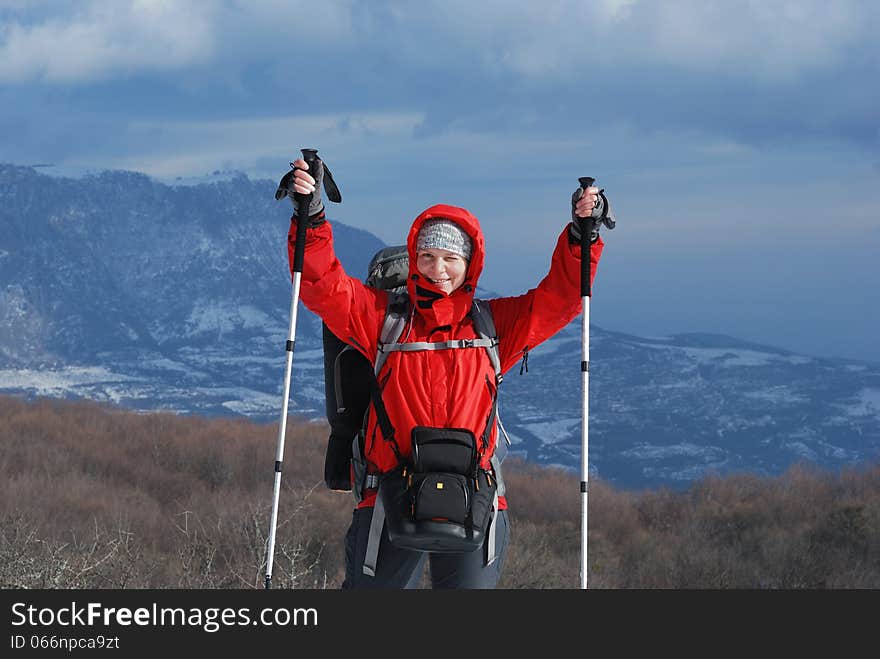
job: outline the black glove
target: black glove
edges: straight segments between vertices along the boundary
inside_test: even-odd
[[[307,171],[315,179],[315,190],[311,196],[308,211],[310,220],[309,227],[315,227],[324,222],[324,207],[321,194],[322,187],[326,187],[329,199],[337,203],[341,202],[341,196],[330,171],[317,155]],[[294,164],[290,163],[292,169],[282,177],[275,194],[275,199],[279,200],[285,196],[290,197],[296,216],[299,212],[298,204],[294,190]]]
[[[609,229],[614,229],[616,222],[609,203],[603,189],[599,191],[597,202],[590,217],[594,220],[590,236],[590,244],[594,243],[598,239],[600,226],[603,224]],[[587,218],[583,218],[576,215],[575,210],[576,202],[581,198],[584,193],[584,189],[579,186],[572,195],[571,203],[572,207],[571,215],[572,221],[569,226],[569,235],[571,243],[580,243],[581,239],[581,227]]]

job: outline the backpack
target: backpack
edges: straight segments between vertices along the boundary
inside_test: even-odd
[[[330,490],[347,491],[352,490],[351,475],[352,442],[362,428],[370,402],[370,383],[374,366],[361,353],[337,337],[322,322],[326,415],[331,429],[325,457],[324,481]],[[365,284],[392,292],[405,292],[408,272],[408,254],[406,246],[391,246],[379,250],[371,259]]]
[[[323,338],[326,414],[331,429],[325,456],[324,480],[329,490],[352,491],[356,500],[360,500],[366,476],[363,466],[363,431],[371,401],[371,387],[389,352],[400,347],[396,342],[402,334],[410,312],[406,283],[409,270],[408,250],[404,245],[383,248],[374,255],[369,265],[365,284],[389,292],[386,314],[379,341],[379,350],[374,367],[363,354],[337,337],[323,324]],[[496,374],[496,384],[500,384],[502,380],[496,330],[488,301],[474,299],[471,313],[478,338],[474,342],[485,347]],[[511,442],[497,414],[496,400],[495,419],[506,441],[497,443],[492,463],[498,477],[499,496],[504,495],[503,482],[500,476],[500,465]]]

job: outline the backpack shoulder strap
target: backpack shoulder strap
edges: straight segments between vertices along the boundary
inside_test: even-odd
[[[491,340],[491,344],[486,347],[489,358],[495,372],[496,386],[501,384],[503,377],[501,372],[500,355],[497,332],[491,310],[488,300],[484,300],[475,298],[472,305],[471,314],[476,333],[482,338]]]
[[[396,343],[401,336],[406,325],[410,310],[409,297],[407,293],[388,292],[388,298],[385,317],[380,334],[377,353],[374,366],[374,374],[378,375],[389,353],[383,349],[385,345]]]
[[[389,442],[399,462],[404,463],[395,438],[395,432],[383,400],[378,377],[388,355],[383,349],[383,344],[396,342],[400,337],[406,324],[409,313],[409,299],[406,293],[389,292],[385,317],[380,335],[374,368],[370,376],[370,395],[383,438]],[[366,425],[367,410],[363,418]]]

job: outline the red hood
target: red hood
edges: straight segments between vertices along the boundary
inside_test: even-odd
[[[407,243],[409,263],[408,291],[417,313],[424,315],[430,326],[440,326],[460,322],[470,310],[478,279],[484,266],[484,237],[477,218],[464,208],[441,204],[437,204],[423,211],[414,221],[409,233]],[[424,222],[432,218],[444,218],[454,221],[469,235],[473,243],[473,250],[464,282],[459,288],[448,295],[418,272],[416,247],[418,234]]]

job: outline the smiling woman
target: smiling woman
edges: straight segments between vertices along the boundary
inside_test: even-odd
[[[305,306],[321,317],[330,333],[343,338],[365,358],[372,389],[359,433],[349,440],[351,447],[345,470],[351,472],[350,489],[357,503],[345,538],[346,576],[342,588],[404,588],[416,585],[428,560],[433,588],[494,588],[500,576],[509,538],[506,492],[500,463],[505,450],[498,451],[497,392],[504,374],[532,349],[563,329],[581,310],[580,277],[593,277],[604,245],[596,229],[584,234],[579,227],[588,216],[598,220],[600,191],[586,177],[571,198],[571,222],[558,234],[549,273],[524,295],[476,301],[474,293],[485,262],[485,239],[477,218],[462,207],[436,203],[419,214],[408,231],[406,291],[391,296],[346,274],[333,249],[333,234],[320,197],[323,162],[294,161],[286,190],[308,196],[308,208],[293,194],[295,209],[287,239],[292,272]],[[390,335],[389,317],[399,330]]]

